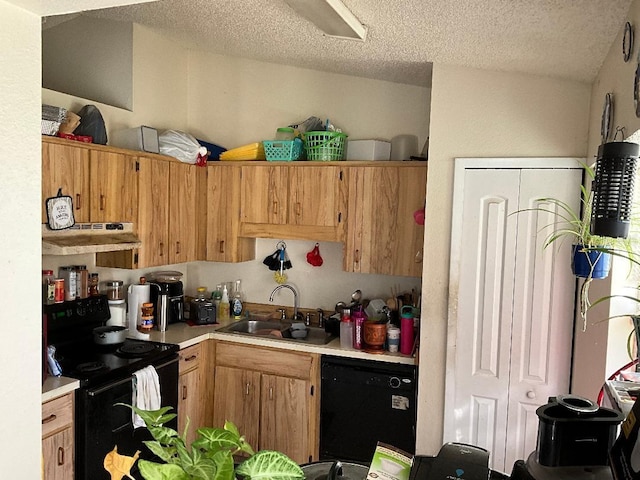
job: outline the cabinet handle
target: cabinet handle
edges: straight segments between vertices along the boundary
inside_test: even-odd
[[[64,447],[60,446],[59,448],[58,446],[57,458],[57,462],[58,466],[60,466],[64,465],[65,461],[65,454]]]
[[[245,395],[248,396],[249,394],[250,383],[248,381],[246,384]]]
[[[76,194],[76,210],[80,210],[81,206],[81,196],[80,194]]]
[[[180,250],[180,243],[178,240],[176,243],[176,254],[180,254],[181,253]]]
[[[197,355],[192,355],[183,359],[185,360],[183,361],[187,362],[192,361],[196,359],[197,359]]]
[[[223,254],[224,252],[224,245],[225,241],[223,240],[222,239],[219,243],[219,253]]]
[[[273,387],[270,387],[269,390],[269,399],[272,400],[273,400]]]
[[[182,390],[182,400],[185,400],[187,397],[187,386],[185,385],[183,385]]]
[[[301,214],[301,206],[300,202],[296,202],[295,205],[295,212],[296,216],[300,216]]]
[[[105,200],[105,195],[100,194],[100,210],[103,211],[105,210],[105,204],[106,204]]]
[[[43,424],[49,423],[53,421],[58,417],[54,414],[52,414],[47,417],[43,419],[42,420],[42,424]]]
[[[275,201],[273,203],[273,211],[274,215],[277,215],[278,213],[278,203],[279,202]]]
[[[360,262],[360,253],[358,249],[355,250],[354,259],[354,263],[357,264]]]
[[[162,257],[164,256],[164,243],[162,242],[160,242],[159,247],[160,253],[159,251],[159,256]]]

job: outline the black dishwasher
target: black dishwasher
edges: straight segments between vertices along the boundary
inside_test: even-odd
[[[357,461],[369,463],[372,458],[377,442],[387,443],[413,454],[415,450],[416,435],[417,367],[412,365],[330,356],[323,355],[321,366],[320,460],[336,459]]]

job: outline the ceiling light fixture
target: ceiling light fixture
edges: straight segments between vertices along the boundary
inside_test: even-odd
[[[314,24],[329,36],[339,38],[359,40],[363,41],[366,39],[367,29],[340,0],[284,0],[294,11]]]

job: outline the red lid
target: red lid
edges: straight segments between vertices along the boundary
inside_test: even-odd
[[[45,275],[53,275],[53,270],[42,270],[42,274]]]

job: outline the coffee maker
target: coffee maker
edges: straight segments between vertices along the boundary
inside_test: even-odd
[[[167,325],[178,322],[184,322],[184,293],[183,284],[181,280],[183,273],[175,271],[163,271],[159,272],[154,272],[149,275],[151,286],[150,302],[154,304],[155,320],[157,328],[161,331],[166,330]]]

